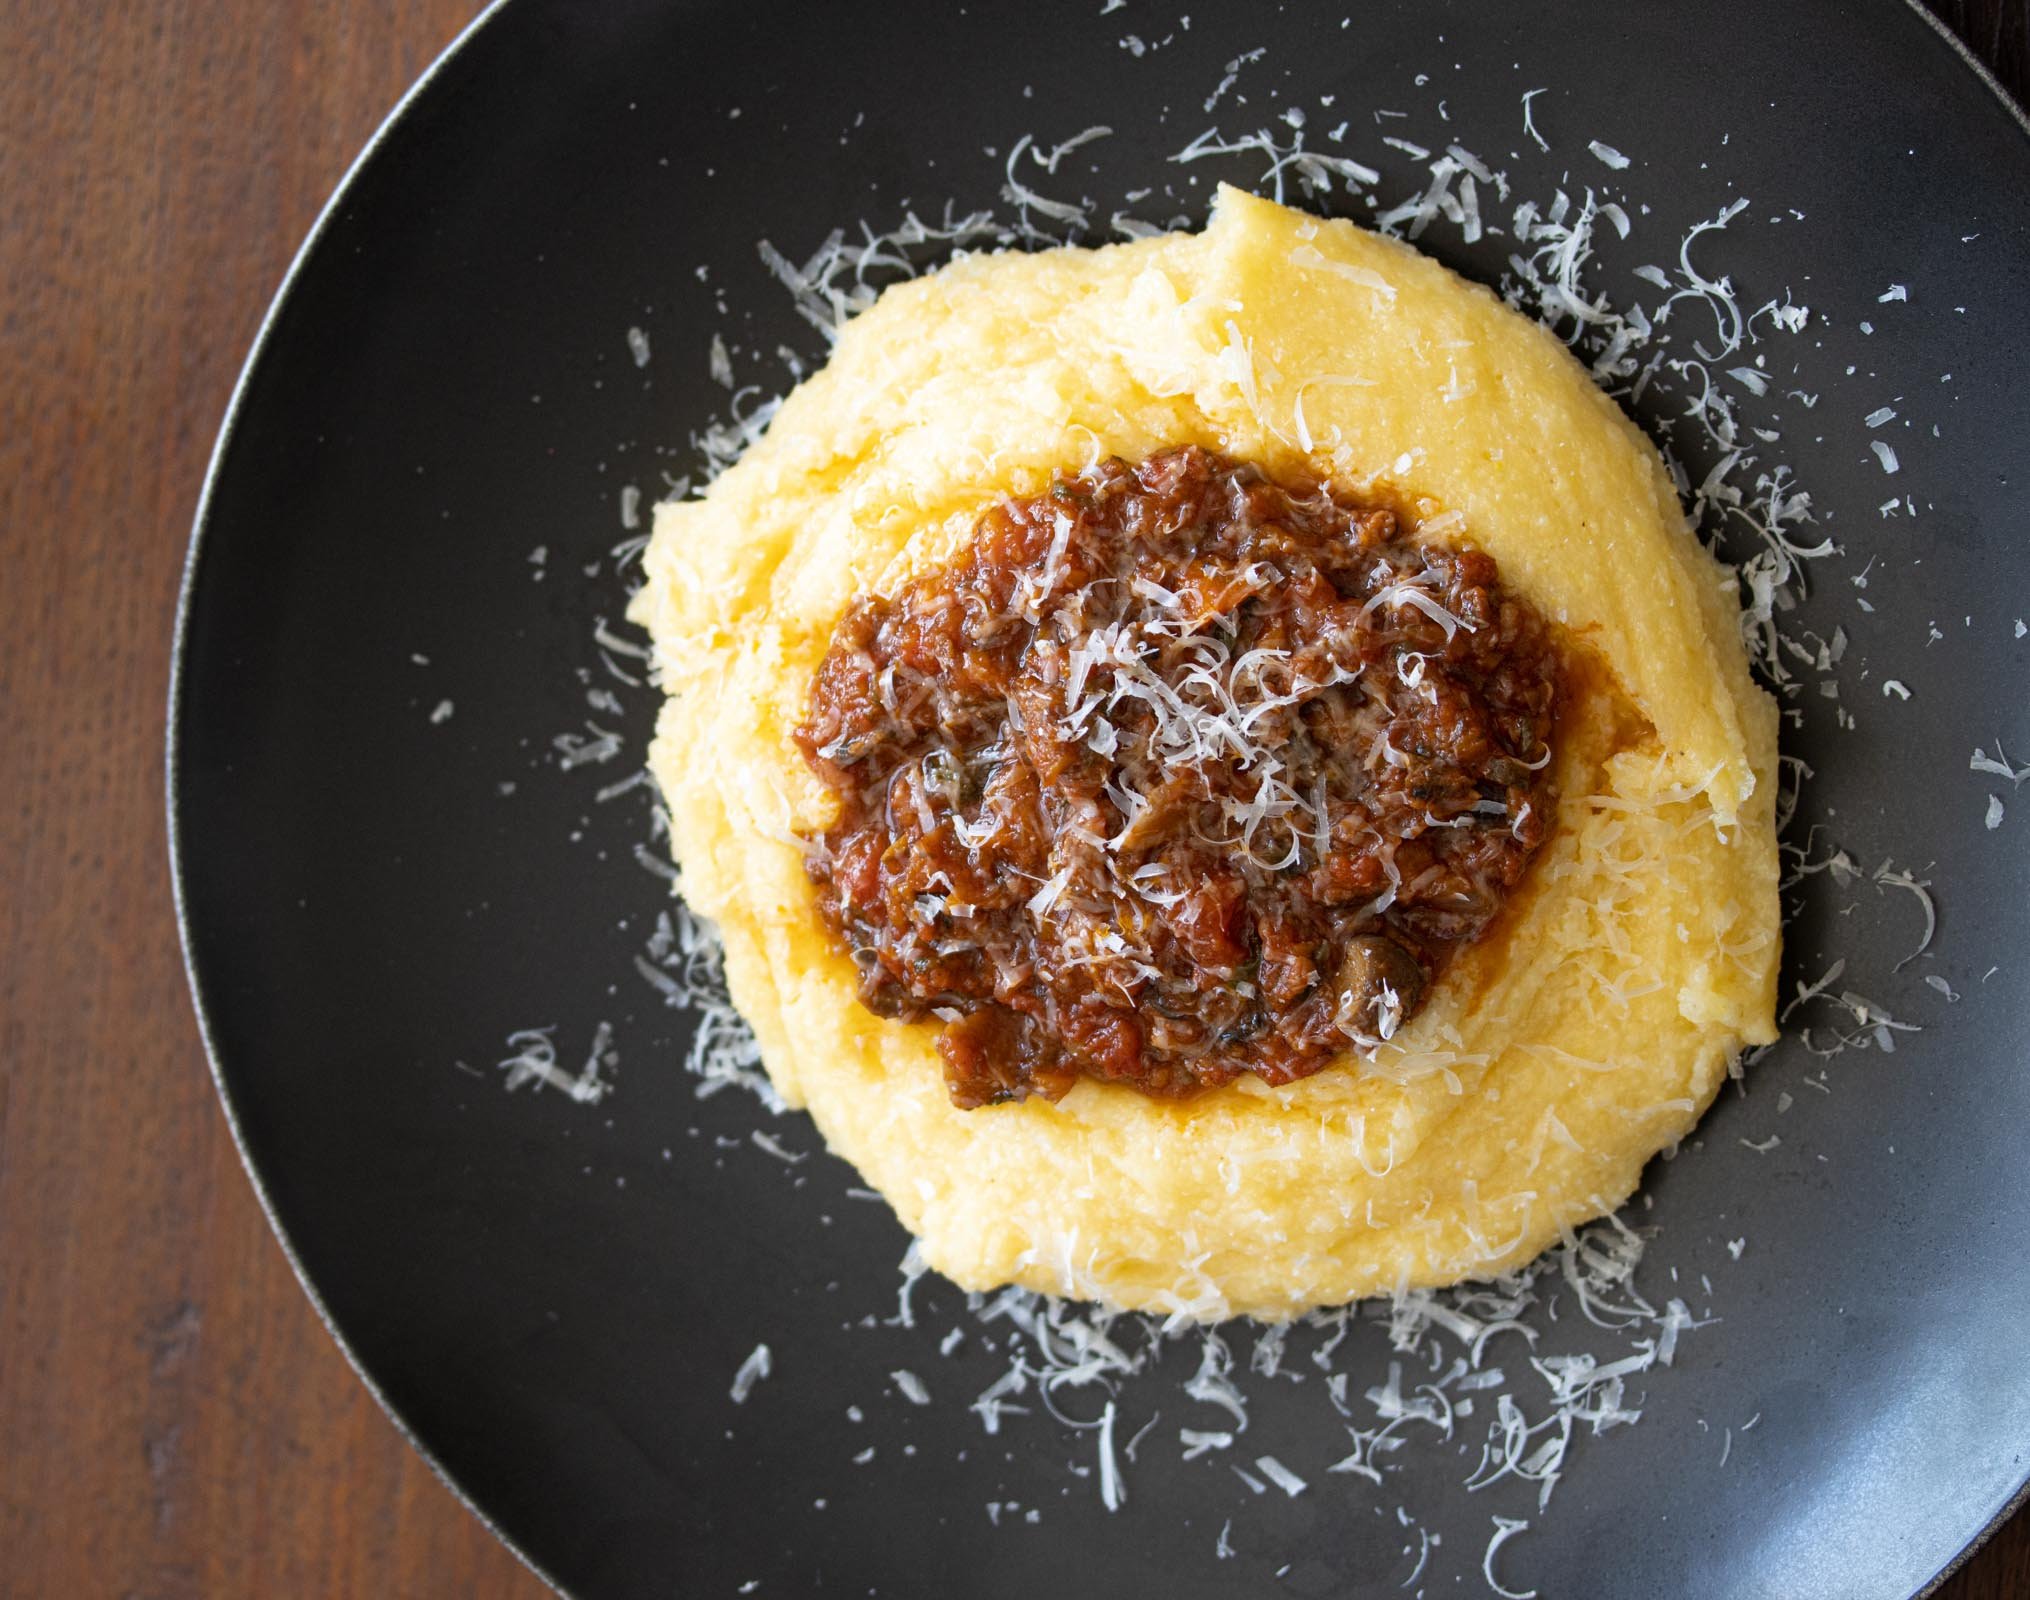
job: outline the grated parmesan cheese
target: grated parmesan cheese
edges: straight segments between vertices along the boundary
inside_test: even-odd
[[[1268,1481],[1292,1498],[1302,1494],[1308,1487],[1306,1480],[1291,1471],[1272,1455],[1264,1455],[1255,1458],[1254,1465]]]
[[[509,1035],[506,1042],[514,1053],[496,1064],[506,1074],[502,1085],[509,1093],[529,1083],[556,1088],[580,1104],[593,1104],[602,1099],[612,1086],[601,1075],[617,1063],[617,1054],[611,1049],[612,1027],[604,1020],[597,1025],[587,1064],[576,1075],[559,1065],[551,1027],[519,1030]]]
[[[744,1404],[758,1382],[772,1374],[772,1358],[769,1346],[759,1342],[744,1360],[734,1376],[728,1395],[734,1404]]]
[[[1483,1576],[1492,1592],[1504,1600],[1536,1600],[1538,1590],[1518,1591],[1505,1588],[1494,1575],[1493,1565],[1497,1551],[1510,1537],[1529,1528],[1527,1521],[1496,1516],[1492,1519],[1495,1530],[1486,1547],[1482,1563]]]
[[[1995,757],[1989,757],[1981,747],[1976,747],[1969,761],[1969,770],[2003,778],[2019,789],[2024,781],[2030,778],[2030,762],[2019,768],[2013,767],[2008,761],[2006,754],[1998,740]]]

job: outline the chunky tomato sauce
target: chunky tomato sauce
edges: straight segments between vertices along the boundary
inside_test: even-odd
[[[861,1000],[880,1016],[945,1022],[939,1044],[951,1099],[961,1107],[1063,1093],[1083,1074],[1171,1096],[1254,1073],[1276,1085],[1319,1071],[1350,1048],[1374,1049],[1415,1012],[1452,955],[1488,928],[1544,838],[1554,805],[1546,784],[1561,663],[1543,620],[1503,586],[1490,556],[1408,538],[1391,513],[1188,446],[1130,465],[1117,459],[986,512],[962,557],[889,596],[863,595],[838,624],[795,739],[840,808],[807,856],[823,922],[859,967]]]

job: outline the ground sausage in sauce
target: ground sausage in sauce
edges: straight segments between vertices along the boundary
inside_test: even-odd
[[[861,1000],[879,1016],[945,1022],[939,1045],[951,1099],[962,1108],[1065,1092],[1082,1074],[1172,1096],[1248,1074],[1279,1085],[1386,1040],[1418,1007],[1454,952],[1486,930],[1544,838],[1553,807],[1546,778],[1561,669],[1544,621],[1504,587],[1488,555],[1407,537],[1392,513],[1187,446],[1130,465],[1117,459],[985,512],[963,555],[888,596],[862,595],[838,623],[795,738],[840,809],[806,856],[822,920],[859,967]]]

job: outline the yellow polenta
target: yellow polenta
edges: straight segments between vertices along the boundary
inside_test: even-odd
[[[1742,1047],[1771,1040],[1779,932],[1773,816],[1776,710],[1748,675],[1733,584],[1689,532],[1659,455],[1555,339],[1432,261],[1392,241],[1223,188],[1207,230],[1098,249],[976,256],[890,291],[845,330],[829,363],[789,396],[763,438],[698,501],[659,507],[635,618],[651,629],[669,694],[652,752],[688,901],[722,930],[728,980],[777,1087],[892,1204],[933,1265],[969,1289],[1006,1284],[1191,1315],[1279,1317],[1407,1285],[1435,1285],[1510,1269],[1631,1194],[1645,1161],[1691,1129]],[[1504,920],[1454,962],[1422,1011],[1382,1053],[1274,1090],[1253,1079],[1177,1104],[1084,1079],[1063,1099],[961,1111],[949,1104],[930,1025],[878,1020],[856,1002],[853,966],[822,934],[795,835],[828,823],[831,803],[790,742],[833,625],[857,591],[892,589],[953,554],[984,507],[1113,453],[1132,460],[1182,442],[1319,476],[1406,507],[1428,538],[1466,537],[1497,559],[1506,582],[1563,625],[1588,669],[1557,737],[1558,825]]]

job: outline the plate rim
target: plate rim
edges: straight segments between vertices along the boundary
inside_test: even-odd
[[[277,1211],[267,1181],[248,1142],[237,1105],[227,1084],[195,951],[181,832],[181,725],[187,702],[191,611],[223,469],[244,416],[247,396],[292,293],[367,169],[398,136],[416,106],[472,42],[512,5],[512,0],[488,0],[483,9],[460,29],[395,101],[341,175],[298,246],[267,305],[225,405],[203,477],[179,580],[170,656],[163,757],[165,816],[169,874],[181,963],[212,1086],[239,1161],[270,1232],[321,1327],[398,1436],[461,1507],[552,1593],[570,1599],[562,1584],[511,1536],[453,1475],[371,1373],[332,1314]]]
[[[212,1086],[241,1166],[277,1245],[322,1328],[400,1438],[465,1511],[552,1593],[570,1600],[570,1591],[497,1522],[437,1456],[366,1366],[335,1320],[279,1215],[227,1084],[195,952],[181,835],[181,722],[187,706],[190,615],[224,467],[245,415],[247,396],[294,290],[369,167],[400,135],[416,107],[476,39],[516,4],[516,0],[487,0],[482,9],[457,32],[395,101],[341,175],[300,242],[266,307],[226,402],[203,476],[179,580],[170,653],[163,753],[164,797],[168,869],[182,967]],[[1915,16],[1982,85],[2029,141],[2030,113],[1925,0],[1895,0]],[[1932,1597],[2014,1517],[2030,1507],[2030,1464],[2007,1502],[1910,1598]]]
[[[1945,22],[1921,0],[1901,0],[1905,7],[1916,14],[1977,78],[2012,119],[2026,139],[2030,139],[2030,112],[2011,95],[1989,68]],[[1912,1600],[1925,1600],[1936,1593],[1991,1540],[2002,1527],[2030,1505],[2030,1466],[2026,1466],[2023,1482],[2000,1509],[1936,1574],[1913,1595]]]

